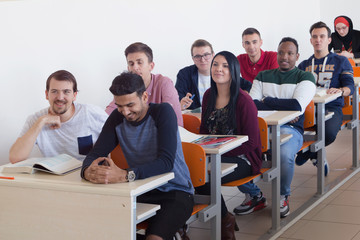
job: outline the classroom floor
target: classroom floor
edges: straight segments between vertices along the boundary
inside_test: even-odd
[[[300,239],[355,240],[360,240],[360,173],[357,173],[341,186],[337,186],[330,190],[331,194],[318,204],[305,215],[297,221],[289,221],[291,214],[286,218],[282,220],[282,224],[291,222],[278,233],[279,237],[272,237],[272,239],[284,240],[287,239]],[[268,206],[264,209],[245,216],[236,216],[236,221],[241,231],[236,232],[236,238],[249,240],[256,239],[267,239],[271,237],[264,237],[271,227],[271,187],[270,183],[264,183],[260,181],[259,185],[268,201]],[[333,183],[341,183],[341,179],[345,179],[345,172],[351,168],[352,162],[352,135],[350,130],[341,130],[335,142],[326,149],[327,158],[330,165],[330,172],[326,180],[326,184]],[[316,169],[309,160],[304,166],[296,166],[291,188],[292,192],[289,203],[291,213],[313,197],[316,192]],[[190,239],[203,240],[211,239],[210,234],[210,224],[196,221],[190,225],[188,234]],[[227,187],[223,187],[222,192],[229,210],[230,211],[244,200],[245,195],[239,192],[237,188]]]

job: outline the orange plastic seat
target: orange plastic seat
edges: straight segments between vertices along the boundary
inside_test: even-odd
[[[193,133],[198,134],[200,133],[200,128],[201,120],[197,117],[192,115],[186,114],[181,115],[183,116],[184,128],[189,131]]]
[[[306,108],[304,114],[304,130],[312,131],[314,130],[315,120],[315,106],[314,101],[311,101]],[[304,141],[302,146],[300,150],[298,151],[300,152],[306,149],[312,144],[316,141],[310,140],[308,141]]]
[[[360,77],[360,65],[359,67],[357,66],[353,66],[353,69],[354,77]]]
[[[261,145],[262,152],[266,152],[267,151],[269,147],[268,140],[269,139],[268,132],[268,126],[266,122],[263,118],[259,117],[258,118],[259,129],[260,133]],[[226,183],[222,184],[222,186],[232,186],[230,187],[236,186],[240,186],[248,182],[257,180],[261,178],[262,174],[269,170],[271,168],[261,168],[259,174],[253,175],[240,179]]]
[[[184,157],[189,170],[191,180],[194,187],[201,186],[205,184],[206,176],[206,154],[204,150],[200,145],[192,143],[182,142],[182,145]],[[196,214],[209,205],[207,204],[199,203],[195,203],[193,208],[192,217],[197,217]],[[148,225],[148,221],[145,221],[137,224],[137,229],[146,229]]]
[[[351,66],[355,67],[356,65],[355,61],[351,58],[348,58],[349,62],[350,62]]]
[[[262,152],[266,152],[269,148],[268,141],[269,138],[268,133],[268,126],[266,122],[263,118],[259,117],[258,116],[258,121],[260,134],[261,144],[261,148]]]
[[[304,114],[304,129],[308,129],[314,126],[315,124],[315,106],[314,101],[311,101],[306,108]]]
[[[183,153],[184,155],[185,161],[189,169],[191,180],[194,187],[196,187],[201,186],[205,184],[206,176],[206,154],[204,150],[200,145],[192,143],[182,142]]]

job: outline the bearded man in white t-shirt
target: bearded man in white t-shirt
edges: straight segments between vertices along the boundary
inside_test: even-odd
[[[29,157],[35,144],[38,146],[40,151],[44,157],[50,157],[65,153],[78,159],[83,160],[91,149],[96,141],[107,118],[107,114],[99,107],[92,105],[75,103],[76,97],[78,92],[76,79],[71,73],[65,70],[59,70],[50,75],[47,80],[45,94],[50,106],[28,117],[20,136],[12,146],[9,153],[9,159],[11,163],[23,161]]]

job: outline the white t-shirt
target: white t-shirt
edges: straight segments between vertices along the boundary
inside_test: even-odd
[[[201,104],[202,103],[202,99],[205,92],[208,88],[210,88],[211,83],[210,82],[210,75],[208,76],[206,76],[198,72],[198,86],[200,97],[199,95],[200,99]]]
[[[75,108],[75,112],[71,119],[61,124],[61,127],[57,129],[50,129],[49,125],[45,125],[40,132],[36,140],[36,143],[44,157],[50,157],[65,153],[77,159],[82,160],[84,159],[96,141],[108,116],[103,109],[94,105],[74,103]],[[21,138],[33,125],[39,117],[48,114],[48,108],[46,108],[28,117],[20,135]]]

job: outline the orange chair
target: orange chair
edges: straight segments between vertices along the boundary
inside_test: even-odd
[[[351,115],[353,114],[352,103],[350,96],[346,96],[345,98],[344,96],[344,102],[345,104],[342,110],[344,117],[345,120],[343,120],[342,127],[345,126],[346,123],[350,122],[351,118],[350,114]],[[360,67],[353,66],[353,69],[354,77],[360,77]],[[360,107],[360,104],[359,105]]]
[[[314,126],[315,122],[315,105],[313,99],[308,105],[305,110],[304,117],[305,117],[304,122],[304,129],[308,129]]]
[[[259,130],[260,130],[261,148],[263,153],[267,151],[269,147],[268,140],[269,139],[268,132],[268,126],[266,122],[263,118],[259,117],[258,116]],[[233,181],[223,184],[221,185],[224,186],[229,186],[233,187],[235,186],[239,186],[251,181],[256,181],[260,179],[261,179],[263,173],[270,169],[268,168],[261,168],[260,171],[261,173]]]
[[[360,65],[359,67],[357,66],[353,66],[353,69],[354,77],[360,77]]]
[[[197,117],[192,115],[186,114],[181,115],[183,116],[184,128],[189,131],[193,133],[198,134],[200,133],[200,128],[201,120]]]
[[[311,101],[308,105],[305,110],[304,117],[304,130],[307,131],[315,131],[314,127],[315,123],[315,106],[314,101]],[[304,150],[308,150],[309,146],[315,142],[315,140],[305,140],[305,138],[302,146],[300,150],[298,151],[300,152]]]
[[[260,134],[261,144],[261,149],[263,153],[267,151],[269,148],[269,141],[268,130],[268,126],[264,119],[260,117],[258,117],[258,121]]]
[[[183,154],[190,173],[190,177],[193,185],[195,187],[201,186],[205,184],[207,171],[206,166],[206,155],[204,149],[200,145],[192,143],[182,142]],[[195,203],[192,214],[187,223],[188,224],[197,218],[200,211],[208,206],[208,204],[199,203]],[[146,229],[149,222],[145,221],[137,225],[137,229]]]
[[[351,66],[355,67],[356,65],[355,61],[351,58],[348,58],[349,62],[350,62]]]

